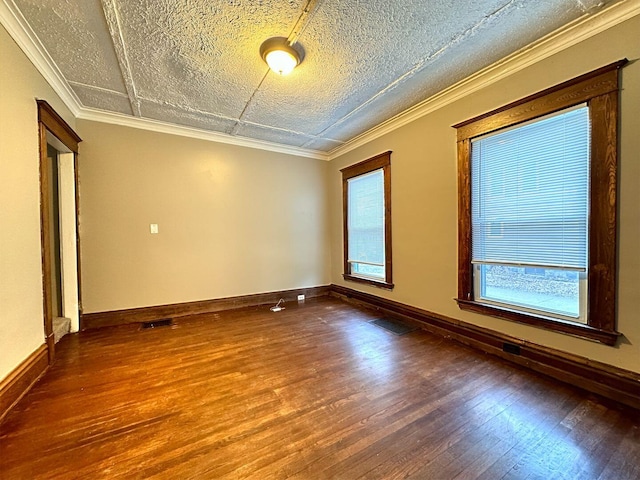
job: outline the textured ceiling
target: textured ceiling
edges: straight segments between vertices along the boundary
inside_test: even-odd
[[[599,10],[615,0],[263,0],[3,0],[14,12],[19,10],[83,107],[118,113],[242,137],[327,152],[440,91],[576,19]],[[282,77],[270,72],[258,53],[262,42],[273,35],[296,39],[307,52],[304,61],[292,74]]]

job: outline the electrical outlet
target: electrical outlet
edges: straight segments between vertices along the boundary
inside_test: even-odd
[[[303,294],[301,294],[297,296],[297,300],[300,301],[304,301],[305,299],[305,295]]]
[[[158,224],[150,224],[150,233],[153,234],[158,234]]]

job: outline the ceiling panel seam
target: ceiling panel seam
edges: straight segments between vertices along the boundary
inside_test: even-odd
[[[576,0],[576,2],[583,12],[587,13],[602,7],[605,3],[604,1],[598,0],[592,0],[586,3],[591,3],[591,5],[590,6],[586,5],[584,1],[582,0]]]
[[[137,96],[137,100],[146,102],[165,107],[169,107],[195,114],[202,115],[213,118],[227,121],[232,122],[236,122],[238,119],[234,117],[229,117],[221,114],[209,112],[185,105],[179,104],[175,104],[171,102],[164,100],[159,100],[151,98],[146,97],[143,95]]]
[[[118,62],[134,116],[141,117],[140,103],[137,97],[134,81],[132,76],[120,25],[117,8],[115,4],[115,0],[101,0],[103,10]]]
[[[436,51],[426,56],[417,63],[408,71],[380,90],[348,113],[329,125],[316,134],[320,136],[327,131],[343,123],[379,98],[395,88],[406,79],[410,78],[422,70],[431,62],[437,58],[453,46],[458,44],[471,36],[480,29],[483,25],[499,16],[504,14],[505,11],[509,10],[516,4],[516,0],[510,0],[492,12],[486,15],[478,22],[453,38],[453,39]]]
[[[326,140],[343,145],[344,142],[330,137],[319,137],[315,135],[293,130],[246,120],[241,121],[235,118],[205,111],[188,106],[172,104],[171,102],[164,101],[160,101],[143,96],[139,96],[138,99],[142,101],[152,103],[157,105],[170,107],[183,110],[187,112],[196,114],[216,119],[235,122],[239,126],[247,125],[279,132],[292,134],[305,137],[311,139],[310,141],[319,140]],[[117,93],[125,98],[127,95],[117,92],[113,92],[109,90],[102,89],[113,93]]]
[[[428,114],[486,87],[550,56],[598,34],[640,14],[640,0],[624,0],[594,13],[590,12],[500,60],[488,66],[387,120],[354,137],[328,152],[328,156],[330,161],[391,132]]]
[[[312,139],[309,141],[320,140],[328,140],[333,142],[341,144],[345,142],[339,140],[333,139],[329,137],[320,137],[315,135],[302,132],[290,129],[279,127],[272,126],[250,121],[242,121],[241,123],[244,125],[248,125],[267,129],[281,132],[294,134],[300,136],[306,137]]]
[[[129,98],[127,94],[122,92],[102,87],[95,85],[91,85],[71,80],[68,80],[69,85],[76,86],[88,89],[106,93],[119,96],[125,98]]]
[[[296,42],[298,37],[306,28],[321,0],[308,0],[303,10],[287,39],[292,44]],[[243,118],[254,99],[270,72],[268,68],[265,74],[246,103],[230,132],[231,135],[237,135],[240,128],[244,122]]]
[[[307,3],[287,39],[291,44],[296,43],[298,39],[302,34],[309,24],[323,0],[308,0]]]
[[[243,121],[243,118],[246,112],[253,100],[253,99],[259,90],[266,78],[269,73],[268,69],[257,86],[248,100],[245,104],[243,110],[242,110],[230,132],[231,135],[236,135]]]
[[[270,108],[274,105],[262,104],[262,94],[271,93],[270,77],[261,85],[240,121],[237,114],[246,102],[240,98],[240,109],[233,108],[225,125],[216,126],[216,118],[223,117],[202,111],[207,109],[205,104],[197,105],[185,109],[185,105],[168,98],[169,103],[165,103],[158,98],[151,104],[138,93],[140,78],[137,77],[138,69],[134,61],[135,49],[128,43],[130,39],[125,28],[129,18],[124,15],[127,11],[124,2],[116,0],[102,0],[92,3],[93,8],[89,8],[89,4],[82,0],[0,0],[0,19],[12,36],[16,37],[14,24],[19,24],[26,31],[18,35],[16,41],[39,70],[66,103],[74,103],[73,113],[78,118],[84,117],[83,113],[87,113],[93,120],[100,121],[101,112],[108,113],[102,108],[112,109],[107,102],[112,101],[119,109],[133,111],[132,100],[138,103],[142,113],[146,111],[147,104],[151,109],[149,113],[156,116],[161,122],[170,122],[177,126],[183,121],[185,125],[194,125],[186,130],[180,130],[183,135],[217,141],[217,135],[206,135],[196,129],[201,128],[205,131],[217,128],[221,131],[229,131],[238,123],[238,137],[223,137],[223,142],[246,145],[250,137],[268,141],[279,142],[283,145],[290,141],[292,145],[304,145],[296,148],[320,148],[328,152],[327,157],[333,158],[386,133],[396,128],[473,92],[518,71],[527,66],[594,35],[593,28],[600,31],[613,26],[623,19],[640,13],[640,0],[550,0],[543,2],[553,6],[531,10],[538,13],[539,17],[533,17],[526,11],[520,12],[520,8],[528,7],[526,0],[517,0],[516,5],[518,10],[512,9],[490,22],[469,33],[467,37],[461,40],[461,45],[472,45],[485,39],[488,32],[494,31],[492,26],[503,27],[514,22],[524,22],[529,14],[530,21],[526,26],[538,22],[543,26],[523,30],[523,34],[538,34],[544,32],[545,22],[552,17],[556,19],[555,23],[565,22],[567,18],[573,19],[562,25],[561,30],[566,31],[578,25],[570,37],[564,35],[560,36],[559,29],[552,32],[547,30],[545,36],[521,46],[511,54],[504,56],[472,74],[460,79],[456,84],[442,87],[436,92],[432,90],[417,91],[411,100],[413,106],[404,109],[386,120],[378,118],[376,109],[380,105],[389,109],[392,105],[387,100],[402,95],[405,87],[415,86],[416,80],[425,76],[431,76],[431,71],[439,67],[444,59],[452,57],[451,53],[456,51],[461,46],[450,43],[468,30],[469,23],[464,27],[456,29],[455,25],[461,25],[461,22],[454,22],[446,35],[436,35],[425,28],[424,33],[433,37],[431,42],[432,48],[418,49],[411,59],[406,56],[409,72],[406,65],[402,71],[398,72],[388,80],[369,90],[359,89],[361,93],[367,92],[363,99],[351,98],[351,105],[343,105],[348,108],[342,111],[332,109],[334,117],[323,110],[325,122],[334,124],[324,129],[304,128],[313,126],[312,122],[301,122],[306,116],[300,118],[300,123],[278,123],[280,116],[252,118],[255,110],[259,115],[264,107]],[[67,5],[77,7],[77,10],[69,11],[69,15],[61,14],[62,26],[73,25],[71,31],[81,33],[79,39],[83,39],[85,47],[81,52],[90,51],[91,41],[99,41],[105,49],[114,49],[109,52],[105,51],[112,61],[109,65],[112,73],[116,62],[120,62],[116,68],[115,75],[122,76],[122,87],[85,85],[80,77],[75,82],[67,78],[60,78],[64,88],[60,93],[61,86],[50,74],[51,69],[62,77],[62,70],[55,64],[46,61],[48,51],[44,41],[55,42],[47,44],[51,51],[60,55],[73,50],[63,47],[67,44],[63,41],[57,41],[50,28],[52,20],[59,21],[58,17],[47,19],[47,2],[63,2]],[[270,35],[287,32],[287,25],[295,25],[290,34],[296,34],[304,43],[309,30],[313,27],[316,36],[315,24],[320,18],[324,21],[325,6],[329,5],[329,0],[322,0],[321,9],[315,10],[313,16],[305,29],[298,32],[301,14],[311,16],[305,10],[314,5],[311,0],[299,0],[299,2],[286,2],[290,7],[294,7],[290,12],[291,16],[275,30]],[[108,1],[113,8],[117,30],[122,46],[126,45],[123,56],[115,55],[117,37],[109,30],[112,26],[105,21],[105,1]],[[514,1],[504,0],[486,0],[486,5],[493,4],[491,10],[494,14],[480,11],[470,25],[482,23],[483,17],[495,15],[495,11],[503,9]],[[37,46],[25,45],[24,37],[29,41],[29,29],[37,27],[46,33],[42,42],[36,37],[32,39]],[[27,23],[21,23],[22,13],[15,5],[19,4],[28,6],[24,15],[30,14],[35,23],[33,27]],[[353,130],[352,123],[368,117],[371,110],[375,111],[359,132]],[[89,67],[101,67],[102,57],[84,57]],[[584,23],[586,18],[596,16],[603,18],[588,28]],[[130,122],[123,120],[124,124],[134,125],[135,121],[145,121],[143,116],[129,116]],[[127,88],[124,76],[125,70],[129,73],[133,96]],[[607,14],[606,19],[600,15],[603,10],[609,10],[614,5],[618,14]],[[172,130],[169,123],[160,126],[160,130],[170,133]],[[105,123],[120,123],[123,117],[119,115]],[[194,4],[206,5],[209,0],[193,0]],[[300,117],[300,110],[290,110],[290,115]],[[145,128],[154,129],[158,124],[151,121]],[[342,140],[327,139],[332,132]],[[99,35],[93,37],[91,28],[99,29]],[[79,53],[74,56],[74,62],[84,58]],[[87,20],[86,30],[77,26]],[[186,58],[197,63],[200,57]],[[63,67],[75,67],[75,64],[68,62]],[[360,104],[364,101],[370,102],[364,109]],[[414,7],[419,8],[421,0],[416,0]],[[265,144],[259,143],[254,148],[262,148]],[[64,91],[69,91],[70,96],[66,99]],[[340,6],[341,0],[331,0]],[[154,96],[157,90],[152,89],[150,95]],[[408,103],[396,102],[399,107]],[[269,144],[265,150],[271,150],[273,146]],[[228,18],[235,19],[233,11]],[[84,101],[90,102],[87,106],[82,105]],[[186,115],[184,118],[179,115],[182,111]],[[121,69],[123,61],[127,69]],[[261,74],[259,69],[257,73],[260,81]],[[348,21],[349,16],[340,17]],[[7,24],[7,17],[11,17],[11,21]],[[257,41],[263,35],[257,34]],[[126,100],[128,107],[121,103]],[[473,5],[476,0],[468,0]],[[38,45],[42,45],[43,50],[39,50]],[[251,87],[249,82],[249,93],[251,95]],[[179,104],[171,107],[172,102]],[[389,21],[395,21],[394,15]],[[315,60],[315,56],[311,56],[310,60]],[[308,156],[305,151],[301,156]],[[93,12],[89,17],[89,9]],[[114,87],[117,92],[109,89]],[[82,101],[76,96],[81,95]],[[338,118],[344,114],[344,119]],[[236,2],[229,3],[237,6]],[[419,101],[420,96],[425,100]],[[54,31],[61,31],[58,27]],[[168,0],[172,3],[177,0]],[[144,2],[147,6],[152,4]],[[174,124],[171,119],[178,122]],[[189,27],[189,22],[184,26]],[[198,123],[193,123],[194,118]]]

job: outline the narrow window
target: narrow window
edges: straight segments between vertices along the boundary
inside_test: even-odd
[[[366,283],[389,289],[393,288],[391,266],[391,244],[390,151],[341,170],[343,177],[344,245],[344,279]]]
[[[458,132],[459,239],[458,284],[458,305],[463,309],[535,325],[596,340],[613,346],[618,336],[615,326],[616,231],[618,71],[627,61],[622,60],[455,126]]]

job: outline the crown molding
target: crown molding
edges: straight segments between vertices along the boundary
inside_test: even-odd
[[[37,37],[20,11],[12,0],[0,0],[0,22],[27,57],[49,84],[76,118],[164,133],[221,143],[322,160],[327,161],[329,155],[325,152],[241,137],[172,124],[164,122],[136,117],[84,107]]]
[[[0,22],[27,57],[76,118],[82,108],[81,103],[76,95],[70,87],[42,44],[37,37],[18,8],[14,4],[13,0],[1,0],[0,5]]]
[[[329,151],[328,158],[332,160],[443,107],[513,74],[552,55],[570,47],[633,17],[640,14],[640,0],[623,0],[592,15],[588,14],[547,35],[539,40],[527,46],[415,105],[386,121],[355,137],[341,146]]]
[[[271,142],[241,137],[184,126],[169,123],[150,119],[142,118],[85,107],[81,109],[77,117],[78,119],[98,122],[134,128],[161,133],[169,134],[226,144],[257,149],[279,153],[327,161],[329,158],[326,152],[285,145]]]
[[[76,118],[119,125],[216,142],[323,160],[332,160],[453,102],[517,72],[535,63],[635,16],[640,14],[640,0],[623,0],[593,15],[588,14],[522,49],[412,107],[328,152],[308,149],[214,132],[84,107],[40,42],[12,0],[0,0],[0,21],[14,40]]]

